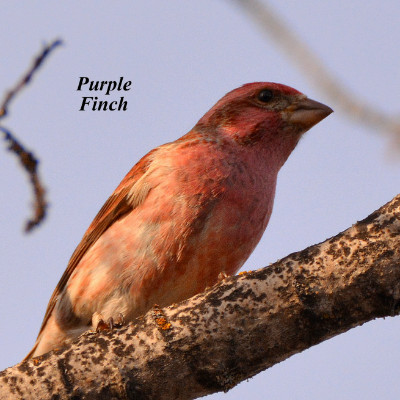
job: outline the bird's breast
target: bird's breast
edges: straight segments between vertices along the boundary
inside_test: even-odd
[[[73,304],[75,314],[89,316],[95,311],[111,314],[118,311],[123,312],[128,321],[156,304],[163,306],[188,298],[215,284],[220,274],[233,275],[244,263],[260,240],[271,214],[275,188],[275,177],[267,174],[250,172],[245,164],[228,162],[203,163],[195,162],[191,163],[174,168],[159,166],[147,181],[151,188],[145,200],[133,210],[108,228],[87,252],[74,272],[74,279],[69,281],[67,290]]]

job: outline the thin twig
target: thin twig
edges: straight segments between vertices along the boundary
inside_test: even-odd
[[[298,37],[293,31],[291,31],[285,22],[264,3],[259,0],[235,0],[261,28],[266,33],[281,47],[286,55],[292,58],[295,64],[300,69],[313,85],[324,92],[332,101],[336,103],[338,108],[346,115],[357,122],[373,128],[379,131],[384,131],[390,134],[395,141],[400,145],[400,123],[399,118],[388,115],[361,101],[355,95],[338,83],[338,79],[330,73],[326,67],[310,48],[302,41]]]
[[[8,150],[17,155],[23,167],[27,171],[34,193],[34,199],[33,216],[27,222],[25,226],[25,231],[29,232],[35,227],[39,225],[45,218],[48,205],[45,196],[45,190],[40,180],[38,173],[38,168],[39,162],[33,153],[26,149],[11,131],[0,125],[0,129],[4,134],[4,138],[8,144]],[[28,85],[36,71],[40,68],[44,61],[52,51],[53,49],[62,44],[62,40],[56,40],[44,47],[40,54],[35,58],[33,64],[13,88],[7,92],[3,101],[0,106],[0,120],[9,114],[8,109],[10,104],[23,88]]]
[[[44,61],[46,59],[53,49],[62,44],[62,40],[55,40],[50,44],[44,47],[42,51],[34,60],[33,64],[20,80],[15,86],[15,87],[8,91],[0,107],[0,118],[5,117],[8,113],[8,108],[9,104],[20,91],[29,83],[32,78],[34,74],[40,67]]]

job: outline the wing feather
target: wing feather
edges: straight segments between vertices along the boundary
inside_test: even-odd
[[[65,287],[74,270],[90,247],[94,244],[105,231],[117,221],[135,208],[143,202],[151,189],[150,185],[142,179],[147,171],[154,158],[154,155],[158,148],[156,148],[143,157],[128,173],[114,192],[108,199],[98,213],[89,227],[70,259],[67,267],[55,289],[49,301],[46,311],[38,336],[39,338],[46,325],[57,302],[59,296]]]

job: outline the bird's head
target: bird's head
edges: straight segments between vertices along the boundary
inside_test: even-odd
[[[284,154],[284,161],[296,145],[302,134],[326,117],[333,111],[330,107],[309,98],[295,89],[281,84],[264,82],[256,82],[244,85],[228,93],[217,102],[197,123],[196,128],[210,134],[215,134],[222,138],[232,140],[239,145],[247,147],[255,145],[272,148],[278,147]]]

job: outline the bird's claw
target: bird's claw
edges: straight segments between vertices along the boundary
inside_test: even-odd
[[[225,279],[229,277],[229,275],[227,275],[225,271],[223,271],[219,273],[217,278],[218,280],[218,282],[220,282]]]
[[[119,313],[118,317],[115,318],[111,317],[109,319],[105,320],[101,313],[95,312],[92,317],[92,326],[95,332],[99,332],[105,330],[111,330],[111,331],[115,328],[119,328],[125,324],[125,320],[123,314]]]

